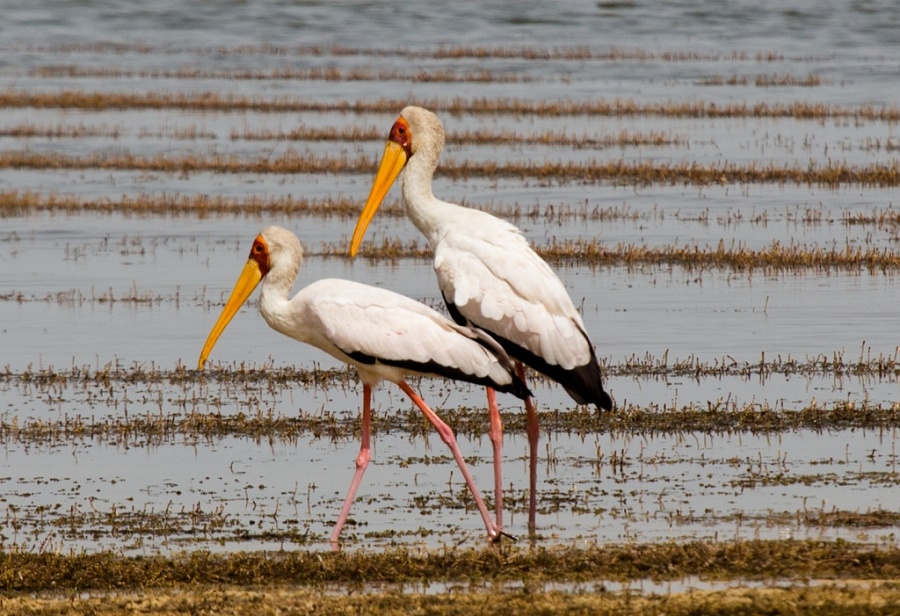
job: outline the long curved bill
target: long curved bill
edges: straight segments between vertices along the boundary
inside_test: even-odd
[[[217,321],[213,327],[204,345],[199,359],[198,370],[202,370],[206,360],[220,336],[237,312],[253,292],[262,279],[261,271],[258,263],[253,259],[249,259],[245,265],[225,306]]]
[[[360,216],[352,237],[350,247],[350,256],[355,257],[358,251],[367,228],[390,188],[407,162],[407,156],[405,150],[398,144],[392,141],[388,141],[379,167],[368,198]]]

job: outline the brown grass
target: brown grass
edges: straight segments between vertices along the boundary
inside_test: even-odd
[[[743,102],[721,103],[702,101],[645,103],[629,99],[582,101],[538,101],[514,98],[470,99],[465,98],[408,100],[386,99],[367,101],[348,101],[322,102],[294,97],[270,98],[236,95],[221,95],[214,92],[188,93],[122,93],[70,90],[55,92],[38,92],[8,89],[0,93],[0,107],[64,108],[97,111],[112,109],[181,109],[215,111],[304,112],[373,113],[397,114],[407,104],[416,103],[440,113],[455,115],[481,114],[498,115],[532,115],[540,117],[585,116],[653,116],[703,118],[733,118],[760,117],[806,119],[844,118],[875,121],[894,122],[900,120],[900,107],[887,105],[864,105],[853,107],[800,101],[792,103],[749,103]]]
[[[88,213],[110,213],[155,216],[196,216],[201,218],[214,215],[260,216],[278,214],[306,214],[326,217],[337,216],[348,218],[359,216],[361,205],[359,201],[337,197],[318,200],[295,197],[259,197],[235,198],[216,195],[139,195],[132,197],[89,199],[73,196],[34,193],[0,192],[0,218],[8,216],[20,216],[42,211],[73,214]],[[398,204],[386,204],[379,211],[381,215],[397,217],[406,215]]]
[[[567,240],[562,242],[553,241],[547,246],[539,246],[535,248],[545,259],[555,262],[566,262],[571,256],[576,262],[597,265],[622,265],[630,267],[646,264],[661,266],[678,265],[687,269],[729,269],[740,272],[764,271],[771,272],[810,270],[822,272],[835,271],[868,271],[872,273],[892,271],[900,268],[900,253],[892,249],[846,245],[842,248],[793,244],[785,246],[776,240],[765,248],[754,250],[737,243],[727,246],[723,240],[714,248],[696,245],[648,247],[642,244],[619,244],[610,248],[599,242],[584,240]]]
[[[356,218],[363,206],[359,199],[337,198],[310,199],[299,196],[269,197],[228,197],[217,195],[139,194],[132,197],[125,195],[115,198],[90,198],[53,193],[0,191],[0,217],[25,216],[32,213],[45,212],[73,214],[88,213],[124,214],[142,216],[196,216],[201,218],[214,215],[260,217],[272,214],[294,214]],[[603,207],[591,205],[586,200],[573,203],[491,203],[481,209],[511,221],[532,220],[550,224],[568,221],[597,222],[618,221],[673,220],[734,228],[744,224],[764,226],[778,222],[807,226],[831,225],[870,226],[896,234],[900,228],[900,211],[891,207],[874,207],[867,211],[843,211],[835,213],[822,206],[788,208],[781,212],[765,210],[747,214],[738,208],[719,213],[706,209],[699,212],[672,212],[656,206],[649,209],[637,209],[627,205]],[[379,216],[402,217],[406,214],[398,202],[388,200],[379,210]]]
[[[55,139],[70,138],[101,137],[113,139],[118,139],[121,135],[121,128],[115,127],[105,127],[87,126],[83,124],[69,125],[60,122],[53,126],[43,126],[27,123],[6,127],[0,127],[0,136],[16,138],[51,138]]]
[[[715,247],[697,245],[663,245],[651,247],[641,244],[617,244],[611,247],[597,240],[551,240],[547,244],[534,245],[535,251],[549,263],[560,266],[586,265],[590,267],[663,268],[679,267],[687,271],[699,273],[712,270],[734,272],[743,274],[824,273],[836,272],[882,274],[894,275],[900,268],[900,252],[887,248],[857,246],[849,243],[842,247],[799,244],[784,245],[777,241],[760,249],[751,249],[741,244],[726,246],[723,240]],[[93,291],[88,295],[77,291],[35,296],[10,288],[0,293],[0,301],[12,301],[22,303],[38,301],[81,304],[90,303],[161,303],[170,299],[177,301],[182,298],[169,298],[133,287],[119,296],[112,291]],[[363,245],[358,256],[375,260],[430,259],[434,253],[428,245],[417,240],[404,241],[385,239],[378,246],[366,241]],[[308,248],[307,256],[350,259],[346,244],[329,244]]]
[[[894,275],[900,268],[900,252],[889,247],[883,248],[846,243],[842,246],[773,242],[765,247],[752,249],[741,243],[720,241],[716,246],[693,244],[648,246],[644,244],[607,244],[600,240],[559,240],[552,238],[546,243],[534,245],[534,250],[549,263],[559,266],[619,267],[668,269],[675,267],[702,274],[705,270],[730,271],[743,274],[824,273],[838,272]],[[291,199],[277,198],[273,200],[251,200],[248,207],[225,200],[210,199],[209,207],[201,203],[200,216],[224,212],[257,216],[277,212],[316,212],[352,218],[359,212],[355,202],[329,200],[298,205]],[[133,287],[118,296],[111,289],[102,291],[93,290],[89,295],[79,291],[50,294],[43,296],[27,295],[14,289],[7,289],[0,293],[0,301],[29,302],[38,301],[82,304],[112,302],[139,303],[159,303],[172,299]],[[417,239],[405,241],[386,237],[378,244],[364,242],[358,256],[374,260],[431,259],[434,253],[428,244]],[[320,246],[307,246],[306,256],[350,259],[346,243],[325,243]],[[85,208],[109,212],[118,211],[118,201],[104,201]],[[154,201],[152,206],[141,210],[146,214],[173,213]],[[21,214],[22,207],[4,205],[0,199],[0,210],[8,209],[1,217]],[[204,197],[186,198],[173,197],[174,203],[203,201]],[[85,205],[77,201],[71,205],[77,213]],[[140,253],[141,247],[136,245],[128,250]],[[129,212],[127,201],[121,211]]]
[[[378,553],[352,552],[327,553],[299,551],[270,554],[242,553],[228,555],[194,552],[178,557],[118,557],[109,553],[74,555],[11,553],[0,555],[0,591],[7,593],[91,589],[166,588],[207,584],[229,584],[271,586],[279,584],[339,584],[435,582],[439,580],[463,582],[528,580],[533,585],[560,579],[571,583],[610,580],[677,580],[692,574],[709,579],[730,579],[739,575],[753,579],[787,578],[868,579],[890,579],[900,576],[900,549],[839,542],[795,541],[740,541],[731,543],[705,542],[546,548],[527,549],[508,546],[495,549],[420,551],[401,548]]]
[[[185,399],[184,407],[202,406],[217,409],[209,412],[190,410],[173,413],[156,412],[130,413],[111,421],[77,414],[49,420],[0,419],[0,445],[52,446],[71,442],[113,444],[120,447],[159,445],[178,439],[214,441],[227,437],[247,438],[255,441],[296,443],[301,438],[349,439],[359,437],[359,422],[356,416],[339,419],[337,414],[285,416],[266,411],[225,415],[221,411],[229,402],[211,397],[207,400]],[[598,415],[594,409],[580,407],[564,410],[544,410],[539,413],[542,429],[551,433],[595,434],[599,433],[628,434],[644,436],[690,433],[717,434],[752,433],[774,434],[802,430],[876,429],[891,430],[900,428],[900,404],[887,405],[865,402],[812,403],[797,409],[776,408],[765,402],[740,403],[734,400],[720,400],[701,405],[656,404],[641,406],[626,403],[611,414]],[[433,429],[414,409],[397,409],[378,414],[372,423],[376,433],[385,434],[397,431],[416,436],[428,435]],[[460,435],[479,436],[487,433],[489,419],[483,409],[464,407],[452,408],[441,408],[441,416]],[[503,412],[504,433],[524,434],[527,426],[524,414],[514,410]],[[600,455],[592,464],[612,463]],[[893,473],[893,482],[897,483],[900,477]],[[255,390],[245,386],[247,393]]]
[[[340,69],[334,67],[323,69],[296,69],[287,66],[269,70],[219,70],[195,68],[165,69],[147,69],[133,70],[113,67],[99,68],[84,68],[70,65],[38,67],[29,71],[29,75],[44,78],[82,78],[131,79],[173,79],[270,80],[336,81],[377,81],[394,80],[418,83],[438,82],[451,83],[512,83],[537,81],[538,79],[527,75],[480,70],[467,72],[443,69],[425,71],[375,70],[366,68]]]
[[[578,135],[557,131],[544,131],[532,134],[506,130],[494,131],[488,130],[448,132],[446,136],[447,143],[473,145],[545,145],[568,146],[579,149],[637,146],[652,146],[685,145],[689,142],[684,136],[674,136],[659,132],[646,133],[623,130],[614,135],[602,136]],[[345,141],[352,142],[385,140],[387,135],[383,129],[351,127],[342,129],[326,128],[314,128],[302,126],[288,131],[265,129],[255,130],[249,129],[233,130],[230,138],[234,140],[324,141]]]
[[[900,346],[890,355],[874,355],[864,341],[856,358],[847,357],[843,351],[797,359],[791,356],[767,358],[764,352],[758,362],[738,361],[729,356],[705,361],[694,355],[684,358],[670,358],[667,350],[662,356],[646,355],[629,357],[620,363],[602,362],[603,371],[611,375],[651,378],[714,378],[733,377],[766,379],[775,375],[836,378],[853,377],[900,378]],[[92,384],[107,387],[114,383],[166,383],[174,385],[220,380],[236,383],[265,383],[267,387],[289,383],[323,386],[339,384],[344,387],[353,373],[352,369],[329,370],[276,367],[270,363],[256,364],[215,365],[200,373],[180,365],[172,369],[140,365],[128,367],[110,363],[101,367],[77,366],[61,369],[51,366],[36,368],[30,366],[22,372],[14,373],[8,367],[0,370],[0,383],[23,383],[38,385]],[[205,307],[224,305],[220,303],[204,302]],[[531,379],[540,379],[536,373]]]
[[[753,162],[743,165],[727,162],[715,165],[681,162],[630,161],[616,159],[607,161],[495,162],[444,161],[437,171],[437,175],[457,179],[480,178],[520,178],[559,183],[576,182],[583,184],[610,182],[628,185],[639,185],[784,184],[836,187],[849,185],[872,187],[900,187],[900,160],[866,165],[856,165],[833,161],[823,165],[812,163],[805,166]],[[25,151],[0,152],[0,168],[59,169],[97,169],[151,171],[175,173],[311,173],[372,174],[378,163],[377,158],[361,155],[354,157],[323,158],[311,153],[290,152],[273,158],[248,159],[226,154],[201,154],[140,156],[125,152],[91,154],[86,156],[74,156],[53,152]]]
[[[310,57],[317,58],[329,56],[344,57],[352,56],[363,57],[420,59],[425,58],[450,60],[461,59],[501,59],[628,62],[637,61],[693,62],[699,61],[781,62],[785,57],[779,52],[770,50],[717,52],[701,52],[690,50],[669,50],[653,51],[641,48],[610,47],[602,49],[580,46],[557,46],[550,48],[526,46],[504,47],[492,46],[443,46],[432,49],[350,47],[345,45],[315,46],[306,45],[288,46],[270,44],[208,47],[161,48],[145,43],[124,44],[72,42],[52,45],[20,45],[8,46],[3,49],[24,50],[48,54],[103,53],[119,55],[127,53],[144,54],[162,54],[185,53],[202,57],[210,55],[258,55],[282,57]]]
[[[740,76],[736,75],[726,78],[719,76],[710,77],[700,80],[700,85],[725,86],[746,86],[753,85],[757,87],[815,87],[821,85],[821,78],[817,75],[811,74],[801,78],[788,74],[781,75],[760,75],[750,76],[744,75]]]
[[[641,594],[639,582],[631,591],[611,592],[601,581],[570,592],[544,588],[541,584],[475,586],[455,585],[446,590],[420,590],[385,588],[363,590],[309,588],[292,584],[260,588],[214,585],[192,586],[174,592],[134,590],[70,597],[17,595],[4,601],[3,606],[9,616],[55,616],[59,614],[106,616],[117,614],[298,614],[380,614],[386,616],[406,616],[410,614],[438,614],[456,616],[516,614],[526,616],[562,613],[578,616],[612,615],[623,616],[767,616],[787,613],[793,616],[894,616],[900,606],[900,591],[893,580],[866,582],[810,583],[802,582],[789,586],[780,584],[749,588],[745,586],[721,590],[672,591],[661,594]]]
[[[194,68],[164,69],[141,69],[137,70],[108,66],[104,68],[54,65],[34,68],[27,71],[30,76],[42,78],[60,78],[151,79],[283,80],[352,82],[357,81],[399,81],[415,83],[522,83],[541,81],[545,79],[518,73],[504,73],[486,70],[464,71],[446,69],[410,72],[396,69],[376,70],[369,68],[341,69],[335,67],[306,69],[298,69],[287,66],[265,70],[236,69],[232,70]],[[811,74],[800,78],[789,74],[733,75],[727,78],[717,75],[699,80],[700,85],[726,86],[784,87],[789,86],[812,87],[821,85],[821,77]],[[614,57],[610,55],[603,59],[610,60]],[[573,58],[559,58],[566,61]],[[649,61],[655,58],[645,57]],[[617,56],[624,61],[624,56]]]
[[[864,247],[847,244],[843,247],[792,244],[784,245],[777,241],[762,249],[751,249],[741,244],[726,245],[723,239],[716,247],[695,244],[651,246],[640,244],[618,244],[611,246],[596,240],[561,240],[551,239],[549,243],[534,246],[535,251],[548,262],[558,265],[587,264],[594,267],[624,266],[631,268],[647,266],[662,267],[678,266],[690,271],[717,270],[729,270],[748,273],[759,272],[773,273],[806,271],[823,272],[843,271],[847,272],[892,273],[900,269],[900,253],[890,248]],[[431,258],[431,248],[415,239],[405,243],[395,240],[386,239],[379,246],[364,242],[360,256],[376,259]],[[347,251],[345,246],[327,245],[319,255],[341,256]]]
[[[93,401],[124,408],[124,415],[113,420],[69,413],[55,418],[21,419],[15,416],[0,418],[0,443],[20,442],[35,445],[82,439],[111,443],[158,442],[180,435],[206,439],[227,436],[294,441],[302,435],[335,438],[355,436],[359,426],[355,414],[339,420],[337,415],[303,412],[289,417],[256,407],[251,411],[223,415],[222,410],[235,396],[253,398],[252,392],[277,391],[287,386],[345,390],[359,389],[355,372],[347,368],[331,370],[241,364],[228,366],[214,365],[201,372],[180,367],[170,370],[139,365],[129,368],[118,366],[29,369],[20,373],[0,372],[0,385],[49,399],[86,394]],[[693,432],[780,432],[804,429],[895,429],[900,427],[900,403],[881,404],[866,400],[819,403],[814,399],[798,408],[761,401],[742,402],[730,396],[701,405],[667,402],[638,406],[621,399],[615,413],[598,415],[592,408],[541,409],[541,425],[552,432],[596,433],[606,431],[641,434]],[[789,357],[755,363],[737,362],[728,358],[704,363],[693,357],[675,361],[666,357],[632,357],[622,364],[602,366],[610,378],[689,379],[697,381],[730,377],[763,382],[775,376],[838,379],[850,378],[895,383],[900,379],[898,355],[872,357],[864,352],[853,361],[838,353],[798,361]],[[414,408],[400,408],[380,413],[375,419],[376,430],[387,432],[398,430],[418,434],[428,433],[431,429]],[[460,407],[442,409],[442,416],[462,434],[485,434],[488,419],[483,410]],[[526,431],[525,416],[513,408],[504,411],[504,429],[513,433]],[[152,408],[129,413],[126,400],[137,388]],[[159,409],[152,406],[157,387],[173,388],[182,397],[158,399]],[[546,379],[534,374],[533,382],[549,383]]]

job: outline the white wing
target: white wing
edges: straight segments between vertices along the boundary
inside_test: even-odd
[[[435,248],[434,265],[441,291],[470,322],[529,350],[549,363],[568,370],[591,361],[590,342],[583,333],[583,322],[562,283],[547,263],[534,252],[515,227],[492,217],[477,218],[447,230]]]
[[[460,327],[439,313],[419,302],[389,291],[345,280],[324,279],[307,286],[291,300],[297,312],[303,314],[303,323],[296,326],[307,332],[304,340],[345,361],[350,354],[359,353],[382,362],[427,365],[431,363],[481,379],[490,378],[501,384],[513,382],[509,372],[494,355],[473,339],[469,329]],[[387,370],[381,376],[394,380]]]

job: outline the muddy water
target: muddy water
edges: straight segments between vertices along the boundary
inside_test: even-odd
[[[28,94],[79,93],[224,97],[317,104],[292,110],[183,108],[177,104],[97,107],[3,103],[0,151],[72,157],[229,157],[242,162],[296,155],[332,160],[370,160],[373,173],[390,123],[407,100],[449,108],[460,101],[578,104],[617,100],[624,111],[608,114],[470,111],[468,105],[441,113],[448,135],[445,163],[603,163],[611,161],[758,167],[896,166],[897,121],[862,112],[900,105],[897,47],[900,13],[891,3],[813,10],[751,9],[734,4],[709,12],[676,3],[582,3],[558,12],[539,2],[498,6],[463,2],[439,8],[360,3],[313,5],[238,3],[216,12],[164,2],[146,10],[128,2],[85,4],[74,14],[53,3],[28,2],[7,9],[0,31],[0,90]],[[110,213],[3,209],[0,224],[0,400],[3,454],[0,458],[0,539],[5,547],[163,552],[188,547],[254,549],[301,543],[323,544],[351,476],[358,441],[349,433],[303,431],[289,437],[195,432],[41,434],[41,427],[75,421],[113,425],[139,416],[173,422],[192,413],[318,419],[353,426],[361,394],[355,382],[312,387],[290,382],[245,388],[200,379],[39,384],[33,374],[149,370],[171,376],[192,367],[257,232],[270,223],[296,230],[309,252],[300,282],[339,276],[386,287],[440,306],[428,259],[348,260],[330,250],[345,245],[355,220],[344,215],[200,215],[191,211],[151,215],[115,210]],[[900,401],[897,372],[689,376],[671,369],[679,362],[756,364],[781,360],[861,362],[898,356],[900,289],[896,270],[752,270],[653,265],[593,267],[573,259],[557,266],[608,368],[608,387],[622,408],[677,408],[722,403],[793,410],[845,402],[890,408]],[[709,537],[820,537],[893,542],[897,529],[896,425],[867,429],[637,433],[583,429],[545,434],[541,454],[541,541],[610,542]],[[897,188],[890,185],[593,182],[537,176],[436,177],[435,194],[508,217],[538,246],[569,239],[633,246],[762,250],[776,243],[810,249],[898,250]],[[479,543],[482,526],[439,439],[409,431],[399,421],[382,427],[347,538],[358,545]],[[204,196],[364,200],[372,175],[353,172],[275,174],[68,167],[49,164],[0,167],[0,192],[117,201],[125,197]],[[337,368],[331,358],[268,331],[251,304],[240,313],[214,351],[213,361],[225,367]],[[507,529],[523,534],[527,444],[514,429],[506,442]],[[665,106],[824,105],[830,113],[672,117]],[[421,382],[422,393],[440,409],[482,408],[484,394],[476,388]],[[485,493],[492,483],[487,438],[465,432],[459,440]],[[413,241],[419,235],[405,219],[377,217],[367,239]],[[376,138],[316,141],[284,136],[296,127],[368,131]],[[542,412],[569,413],[573,405],[559,388],[539,381],[534,386]],[[380,416],[392,417],[410,406],[397,391],[382,386],[376,400]],[[628,361],[643,357],[665,362],[668,369],[653,377],[628,372]],[[454,138],[469,131],[516,135],[512,143],[478,144]],[[374,35],[390,25],[391,38]]]

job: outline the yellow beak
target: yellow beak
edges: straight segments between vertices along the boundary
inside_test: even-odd
[[[253,292],[262,279],[261,271],[258,263],[253,259],[249,259],[244,267],[224,308],[208,337],[201,353],[198,365],[198,370],[202,370],[206,360],[218,339],[236,313]]]
[[[379,206],[383,201],[387,193],[407,162],[407,155],[402,146],[390,140],[386,145],[385,150],[368,198],[358,221],[351,240],[350,249],[351,258],[356,256],[367,228]]]

